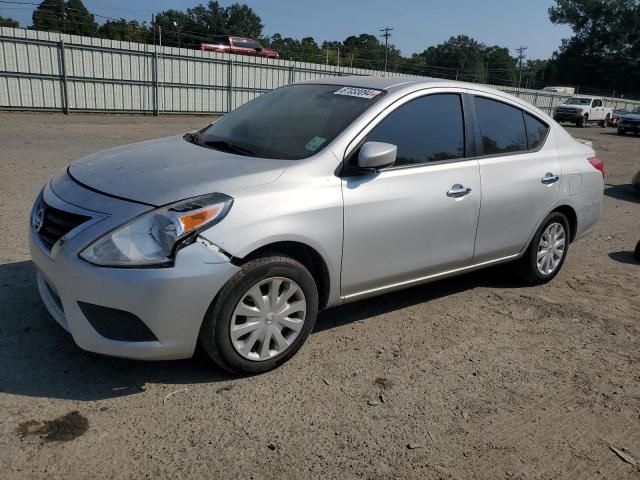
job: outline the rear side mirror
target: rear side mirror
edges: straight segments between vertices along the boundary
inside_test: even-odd
[[[366,142],[361,148],[358,156],[357,163],[358,167],[365,169],[370,169],[377,170],[391,165],[396,162],[397,150],[397,146],[392,144],[379,142]]]

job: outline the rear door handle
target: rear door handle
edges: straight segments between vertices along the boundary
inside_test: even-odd
[[[552,184],[558,181],[559,180],[559,176],[549,172],[545,174],[546,175],[542,178],[541,182],[546,185]]]
[[[457,198],[463,197],[471,193],[472,189],[464,186],[460,184],[455,184],[446,193],[448,197]]]

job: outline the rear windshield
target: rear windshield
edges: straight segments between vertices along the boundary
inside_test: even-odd
[[[574,97],[569,99],[566,103],[568,104],[575,105],[590,105],[591,103],[591,99],[587,98],[580,98]]]
[[[325,85],[303,84],[283,87],[261,96],[224,116],[192,139],[193,143],[214,149],[231,151],[250,156],[291,160],[304,159],[322,150],[359,116],[383,96],[384,91],[351,87]]]

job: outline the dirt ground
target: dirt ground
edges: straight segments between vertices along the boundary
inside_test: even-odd
[[[604,206],[600,223],[594,234],[572,245],[562,273],[549,285],[524,289],[511,278],[508,267],[496,268],[325,311],[309,341],[289,363],[273,372],[252,378],[231,378],[202,359],[147,364],[84,353],[49,316],[38,297],[26,241],[29,207],[42,184],[70,161],[102,148],[194,129],[208,122],[205,117],[148,117],[2,113],[0,117],[0,474],[4,478],[236,478],[251,479],[352,478],[615,479],[640,478],[640,467],[624,462],[610,447],[640,461],[640,267],[630,254],[640,237],[640,197],[629,185],[633,173],[640,168],[640,137],[617,138],[613,129],[572,129],[572,134],[592,140],[607,169]]]

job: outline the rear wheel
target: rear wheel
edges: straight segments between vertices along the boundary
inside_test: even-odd
[[[303,265],[288,257],[274,255],[250,261],[222,288],[209,310],[201,328],[200,342],[203,349],[213,361],[221,367],[234,373],[260,373],[273,369],[290,359],[301,347],[314,325],[318,309],[318,291],[313,277]]]
[[[565,260],[568,251],[570,235],[569,223],[565,215],[559,212],[552,212],[544,220],[535,235],[526,253],[518,262],[518,274],[527,284],[541,284],[549,282],[558,274]]]
[[[601,128],[606,128],[609,124],[610,120],[610,116],[607,114],[605,118],[600,124]]]
[[[639,240],[636,246],[634,254],[635,254],[635,258],[639,261],[640,261],[640,242]]]

